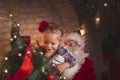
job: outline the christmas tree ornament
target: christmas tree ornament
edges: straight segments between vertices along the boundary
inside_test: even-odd
[[[55,80],[55,77],[53,73],[48,73],[47,76],[47,80]]]

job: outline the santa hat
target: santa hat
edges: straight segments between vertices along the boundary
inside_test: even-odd
[[[81,33],[77,31],[73,31],[75,32],[70,32],[72,33],[68,34],[68,38],[67,36],[66,40],[71,40],[75,41],[79,46],[80,44],[80,47],[84,47],[84,41],[80,34]]]

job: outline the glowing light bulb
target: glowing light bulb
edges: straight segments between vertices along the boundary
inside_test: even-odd
[[[83,29],[80,30],[80,31],[82,37],[85,33],[85,30]]]
[[[62,79],[61,75],[59,78]]]
[[[8,57],[3,58],[7,61],[8,59]]]
[[[39,53],[42,55],[43,55],[43,52]]]
[[[66,80],[66,77],[63,77],[64,80]]]
[[[23,54],[19,53],[18,56],[21,57],[22,55]]]
[[[10,41],[13,41],[13,38],[10,38]]]
[[[8,15],[11,17],[13,17],[13,14],[11,13]]]
[[[8,70],[6,69],[3,71],[6,73],[8,73]]]
[[[30,51],[27,51],[28,54],[30,54]]]
[[[14,38],[17,38],[16,34],[15,36],[14,34]]]
[[[20,26],[20,24],[17,24],[17,26]]]
[[[107,7],[108,5],[108,3],[104,3],[104,6]]]
[[[100,18],[98,16],[96,19],[96,22],[99,22],[100,20]]]

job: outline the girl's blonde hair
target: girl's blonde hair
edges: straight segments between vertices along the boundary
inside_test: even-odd
[[[64,31],[63,27],[55,23],[51,22],[50,22],[48,27],[44,30],[43,35],[45,33],[49,33],[47,34],[52,33],[58,35],[58,39],[61,40],[62,40],[63,34],[64,36]]]

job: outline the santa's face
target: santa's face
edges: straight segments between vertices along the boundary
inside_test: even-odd
[[[73,40],[67,40],[65,43],[65,44],[70,52],[71,52],[71,55],[76,58],[79,57],[80,53],[81,55],[82,49],[80,47],[80,45],[76,44],[78,43]]]
[[[77,44],[78,43],[73,40],[67,40],[66,42],[65,40],[65,45],[68,46],[76,48],[77,48],[81,47]]]

